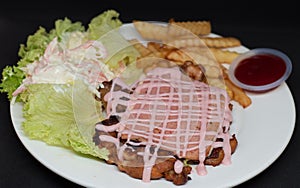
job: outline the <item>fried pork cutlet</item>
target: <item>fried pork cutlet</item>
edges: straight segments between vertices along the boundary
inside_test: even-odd
[[[129,86],[125,84],[121,79],[117,78],[105,84],[101,94],[105,105],[108,118],[96,125],[96,133],[94,137],[94,141],[99,148],[106,147],[110,152],[108,163],[117,165],[119,169],[132,177],[141,179],[147,183],[152,179],[164,178],[178,185],[184,184],[188,181],[191,170],[190,164],[197,164],[196,170],[199,175],[206,175],[206,170],[205,165],[217,166],[221,164],[230,164],[231,160],[231,155],[235,150],[237,146],[237,141],[234,135],[230,136],[229,131],[232,119],[229,99],[225,90],[218,88],[209,86],[205,83],[197,80],[193,80],[177,67],[171,68],[156,68],[135,83]]]

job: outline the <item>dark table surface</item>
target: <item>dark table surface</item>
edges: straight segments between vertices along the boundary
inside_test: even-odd
[[[297,17],[297,6],[288,1],[269,4],[261,2],[257,5],[252,1],[230,3],[225,1],[219,2],[200,2],[200,6],[188,1],[178,3],[174,1],[161,5],[162,2],[150,1],[136,1],[135,5],[125,1],[117,3],[106,1],[93,1],[87,0],[79,3],[71,2],[48,1],[30,2],[25,1],[21,3],[12,1],[0,6],[0,71],[6,66],[15,64],[18,60],[17,52],[20,44],[25,42],[28,35],[32,34],[40,25],[51,30],[56,19],[67,17],[74,21],[80,21],[87,24],[91,18],[108,9],[116,9],[120,14],[120,19],[124,22],[130,22],[135,19],[148,20],[167,21],[171,18],[184,21],[189,20],[209,20],[212,24],[212,31],[223,36],[233,36],[239,38],[246,47],[250,48],[263,47],[276,48],[286,53],[291,59],[293,63],[293,71],[287,82],[294,98],[296,109],[299,103],[300,89],[299,85],[300,75],[300,26]],[[10,118],[9,103],[5,94],[0,94],[0,113],[1,117],[0,138],[1,153],[0,158],[0,187],[80,187],[49,170],[39,162],[27,151],[18,138],[15,132]],[[300,152],[299,148],[300,142],[299,122],[296,120],[295,130],[287,147],[273,164],[255,177],[239,185],[238,187],[299,187],[300,167]]]

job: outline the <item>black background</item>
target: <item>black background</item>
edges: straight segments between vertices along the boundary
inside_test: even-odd
[[[88,23],[90,19],[108,9],[114,9],[120,13],[120,19],[125,23],[134,20],[145,20],[168,21],[171,17],[178,21],[195,20],[211,20],[213,32],[225,36],[233,36],[239,38],[247,48],[266,47],[278,49],[286,53],[291,59],[293,63],[293,72],[287,82],[291,90],[297,108],[299,102],[300,90],[297,83],[300,73],[300,27],[297,14],[297,7],[294,3],[287,1],[272,1],[268,2],[258,1],[194,1],[124,1],[115,1],[85,0],[77,2],[67,1],[48,0],[46,1],[24,1],[20,2],[12,1],[1,3],[0,8],[0,71],[6,66],[15,64],[18,60],[17,52],[20,44],[26,42],[27,36],[34,33],[40,25],[51,30],[56,19],[67,17],[73,21],[80,21],[84,24]],[[1,117],[0,126],[0,187],[80,187],[54,173],[42,165],[27,151],[18,138],[13,128],[10,117],[9,104],[5,94],[0,94],[0,113]],[[300,152],[299,148],[300,142],[300,134],[297,121],[294,133],[289,144],[280,157],[269,167],[261,173],[238,187],[298,187],[300,174]],[[256,161],[249,161],[250,164]]]

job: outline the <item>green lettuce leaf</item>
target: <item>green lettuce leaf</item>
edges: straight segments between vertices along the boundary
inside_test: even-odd
[[[94,133],[95,124],[103,118],[100,111],[101,110],[100,103],[95,101],[94,96],[83,82],[78,81],[71,85],[62,85],[58,84],[54,85],[46,84],[37,84],[29,85],[26,91],[26,102],[24,105],[23,115],[25,119],[22,125],[24,132],[29,138],[43,141],[48,144],[51,145],[59,146],[71,149],[79,153],[90,155],[104,159],[107,159],[108,153],[107,149],[98,149],[95,145],[92,140]]]
[[[119,27],[123,24],[119,19],[119,14],[114,10],[108,10],[92,19],[88,26],[87,33],[88,31],[88,38],[101,41],[107,50],[108,54],[104,61],[110,68],[114,73],[119,73],[120,69],[124,68],[128,65],[136,61],[136,58],[140,55],[138,51],[119,33]]]
[[[89,34],[89,38],[92,40],[96,40],[98,39],[109,31],[116,28],[120,27],[122,24],[118,17],[119,17],[119,13],[114,10],[108,10],[106,11],[95,17],[94,17],[88,25],[88,27],[87,31]]]
[[[66,18],[64,20],[60,19],[56,21],[55,22],[55,29],[51,30],[50,33],[51,33],[58,37],[59,42],[60,41],[63,34],[69,32],[73,32],[77,31],[84,32],[85,30],[85,29],[81,22],[76,22],[72,23],[72,21],[70,19]]]
[[[26,45],[22,44],[21,43],[20,48],[18,54],[20,58],[21,58],[19,62],[17,63],[19,67],[23,67],[30,63],[34,62],[34,61],[39,59],[40,56],[42,56],[48,44],[55,36],[51,34],[48,33],[43,27],[39,27],[39,28],[33,35],[29,35],[27,39]]]
[[[113,72],[117,73],[124,71],[120,69],[125,69],[127,66],[136,61],[137,57],[140,56],[139,52],[133,47],[131,43],[124,39],[124,37],[120,34],[118,29],[115,29],[108,32],[99,38],[98,40],[102,42],[106,49],[108,54],[106,58],[104,59],[104,63],[105,63],[110,67]]]
[[[0,83],[0,92],[3,92],[7,93],[7,96],[10,101],[13,97],[12,94],[20,85],[25,77],[24,72],[21,70],[16,66],[7,66],[3,69],[2,76],[2,83]]]

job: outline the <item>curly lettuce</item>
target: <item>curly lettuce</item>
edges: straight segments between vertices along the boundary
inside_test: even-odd
[[[89,38],[92,40],[96,40],[98,39],[109,31],[116,28],[120,27],[122,24],[122,23],[119,18],[119,13],[114,10],[108,10],[92,19],[88,25],[88,27],[87,31],[89,34]]]
[[[99,149],[94,145],[92,140],[94,133],[94,125],[103,118],[103,117],[100,111],[102,105],[94,99],[94,95],[87,88],[86,84],[80,81],[75,81],[74,85],[60,84],[37,84],[29,85],[27,89],[28,91],[24,99],[25,100],[23,114],[25,120],[22,125],[25,134],[32,139],[40,140],[50,145],[64,147],[75,151],[79,153],[107,159],[108,153],[107,149]]]

